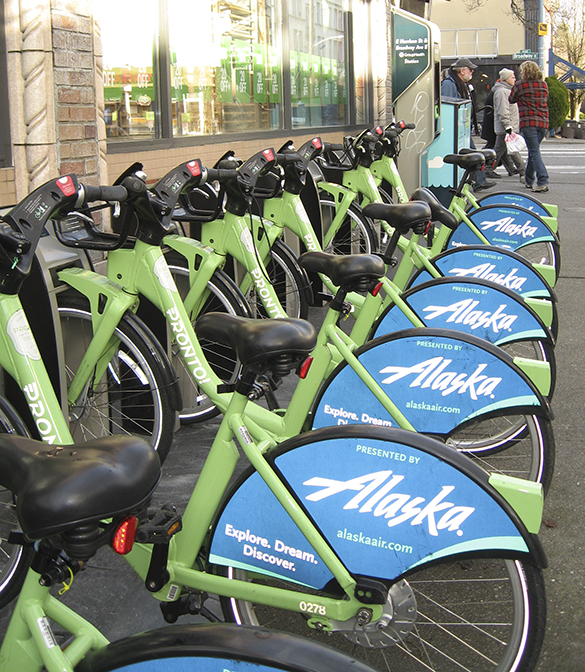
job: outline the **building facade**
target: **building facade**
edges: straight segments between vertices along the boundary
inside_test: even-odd
[[[389,5],[383,0],[193,0],[188,3],[171,0],[0,0],[5,48],[0,56],[0,88],[5,88],[0,126],[0,144],[5,147],[0,176],[0,206],[14,203],[35,187],[58,174],[76,173],[90,183],[111,183],[131,162],[141,161],[150,180],[155,180],[181,162],[197,157],[210,166],[228,149],[243,157],[269,145],[277,149],[289,139],[303,141],[315,135],[337,143],[346,132],[375,122],[382,123],[391,115]]]

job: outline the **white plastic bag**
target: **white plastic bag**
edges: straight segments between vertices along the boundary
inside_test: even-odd
[[[524,138],[520,135],[513,132],[510,134],[506,134],[506,142],[507,152],[510,154],[517,153],[527,148]]]

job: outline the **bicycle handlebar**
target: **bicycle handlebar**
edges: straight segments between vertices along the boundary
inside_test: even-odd
[[[76,207],[80,207],[90,202],[101,201],[111,203],[127,201],[128,196],[128,191],[125,186],[99,186],[85,185],[80,182],[79,189],[79,197]]]
[[[237,179],[238,173],[237,168],[229,169],[206,168],[205,182],[216,181],[223,183],[229,182],[231,180]]]

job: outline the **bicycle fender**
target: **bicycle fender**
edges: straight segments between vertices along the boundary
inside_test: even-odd
[[[488,195],[478,201],[479,207],[484,207],[490,205],[498,205],[519,206],[531,211],[542,218],[550,218],[556,220],[558,219],[558,208],[556,205],[544,204],[534,196],[512,192],[500,192]]]
[[[490,205],[467,214],[469,219],[486,238],[490,244],[507,249],[515,250],[527,245],[539,242],[551,242],[559,245],[558,238],[538,216],[531,212],[518,206],[514,207],[495,205]],[[470,244],[478,244],[479,238],[467,225],[461,225],[451,235],[448,244],[449,248]]]
[[[451,556],[474,556],[523,558],[541,567],[546,565],[546,558],[536,535],[542,515],[543,499],[541,485],[507,477],[497,482],[498,490],[490,484],[489,475],[467,458],[438,441],[403,430],[354,426],[322,429],[295,437],[277,447],[267,458],[280,474],[292,495],[351,574],[393,581],[415,567]],[[233,487],[214,525],[209,558],[211,563],[239,568],[281,578],[317,589],[323,588],[333,575],[258,474],[250,468]]]
[[[485,281],[476,279],[438,278],[416,286],[403,293],[401,297],[426,326],[452,329],[475,335],[497,345],[528,339],[538,339],[552,344],[552,338],[549,331],[532,309],[528,307],[516,293]],[[374,328],[374,335],[380,335],[411,327],[412,323],[402,311],[399,305],[394,304],[384,311]]]
[[[539,271],[524,258],[514,252],[495,247],[482,245],[471,245],[452,249],[442,253],[430,261],[440,274],[445,277],[474,278],[492,282],[515,292],[525,298],[545,299],[554,302],[558,299],[547,281]],[[430,274],[424,269],[409,282],[409,287],[422,283],[431,278]]]
[[[510,413],[536,414],[551,417],[550,406],[525,373],[516,366],[511,357],[499,348],[474,336],[452,330],[419,328],[401,331],[376,338],[354,352],[360,363],[417,432],[447,436],[457,427],[473,418]],[[370,424],[375,426],[398,427],[400,418],[393,418],[358,375],[346,362],[342,362],[330,375],[313,406],[313,428],[344,424]]]
[[[165,671],[194,670],[201,672],[208,670],[236,670],[240,672],[276,672],[283,669],[292,672],[347,670],[348,666],[354,672],[372,672],[372,667],[355,659],[350,659],[341,651],[312,641],[308,638],[258,627],[222,623],[200,624],[195,627],[191,624],[175,625],[145,632],[122,639],[90,652],[76,667],[76,672],[101,672],[115,664],[117,669],[132,669]]]

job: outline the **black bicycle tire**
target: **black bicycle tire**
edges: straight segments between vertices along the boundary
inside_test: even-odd
[[[457,436],[457,429],[447,439],[447,443],[476,461],[488,471],[511,475],[536,481],[542,484],[544,495],[548,492],[554,473],[554,468],[556,457],[556,449],[551,421],[547,418],[534,415],[521,415],[517,417],[523,418],[523,426],[520,420],[513,426],[514,432],[510,431],[510,437],[503,436],[499,444],[495,440],[491,446],[486,444],[482,449],[468,450],[463,449],[460,442],[453,438]],[[525,439],[527,432],[531,434],[530,442],[534,445],[534,434],[539,442],[538,446],[532,448],[534,452],[538,452],[538,463],[533,462],[528,473],[511,473],[507,470],[498,468],[495,456],[501,455],[504,463],[511,461],[512,453],[519,443]],[[511,452],[504,454],[505,450]]]
[[[249,671],[285,670],[289,672],[337,672],[350,669],[354,672],[374,672],[371,668],[333,649],[315,643],[303,638],[261,628],[239,627],[223,623],[207,625],[177,625],[143,633],[115,642],[88,656],[76,666],[75,672],[112,672],[135,665],[138,671],[142,662],[149,664],[149,669],[157,669],[156,664],[160,659],[165,661],[164,671],[173,672],[170,659],[194,658],[193,672],[199,672],[197,661],[203,658],[232,661],[237,661],[237,670],[242,669],[242,664],[250,663]]]
[[[183,401],[183,409],[178,413],[181,424],[188,425],[205,421],[217,416],[221,412],[215,406],[211,405],[198,412],[194,411],[190,401],[194,391],[196,401],[207,397],[196,389],[191,376],[185,372],[182,362],[176,355],[173,348],[172,363],[179,378]],[[223,307],[230,308],[225,311],[230,314],[242,317],[251,317],[250,309],[242,293],[229,276],[220,269],[216,269],[208,283],[208,289]],[[210,365],[218,376],[226,383],[235,382],[235,378],[240,368],[234,354],[233,363],[233,368],[228,371],[228,362],[222,367],[223,371],[213,364],[219,361],[210,355],[210,347],[201,341],[202,349]],[[187,261],[182,255],[175,253],[166,253],[169,268],[174,277],[179,274],[188,276]],[[225,351],[225,358],[229,357],[226,346],[220,346],[221,352],[215,351],[218,357],[222,357]],[[204,307],[209,306],[209,310],[217,310],[219,306],[207,302]],[[192,324],[201,313],[196,316],[190,316]],[[177,288],[183,293],[180,281]]]
[[[17,527],[14,498],[8,490],[0,488],[0,523],[2,527],[0,531],[0,599],[0,609],[4,608],[19,594],[31,561],[33,553],[32,547],[28,545],[22,546],[8,545],[4,533]],[[30,432],[16,411],[5,398],[0,397],[0,432],[4,433],[30,437]]]
[[[126,433],[140,434],[152,443],[162,464],[166,458],[171,447],[174,435],[176,415],[171,399],[168,387],[167,378],[156,354],[160,348],[148,334],[147,328],[133,315],[125,314],[117,327],[118,338],[122,335],[135,349],[140,355],[151,373],[148,377],[151,381],[149,389],[158,401],[158,420],[155,413],[153,418],[132,418],[127,410],[121,422],[129,422],[134,430]],[[65,317],[67,311],[75,311],[75,316],[86,321],[91,325],[91,311],[87,300],[84,296],[65,293],[60,295],[58,299],[60,316]],[[149,439],[148,423],[158,426],[157,438],[153,440]],[[72,354],[72,349],[68,348],[64,340],[64,347],[65,355]],[[84,440],[84,430],[81,430],[81,437],[77,440]],[[144,428],[143,432],[137,431],[140,426]],[[101,414],[99,409],[95,415]]]
[[[501,621],[510,616],[504,600],[511,598],[514,623],[511,629],[515,650],[506,641],[499,666],[482,667],[471,665],[462,668],[479,672],[496,669],[500,672],[530,672],[536,663],[544,637],[546,625],[546,599],[542,572],[530,564],[518,561],[493,558],[460,561],[443,559],[429,566],[415,569],[406,576],[406,585],[397,581],[397,593],[404,597],[409,590],[414,594],[417,614],[423,611],[420,623],[410,629],[398,645],[376,648],[367,648],[350,641],[341,633],[324,633],[308,628],[299,614],[286,612],[287,622],[283,625],[279,611],[273,608],[269,614],[265,606],[258,609],[247,602],[226,598],[220,598],[225,619],[241,624],[256,624],[259,618],[275,627],[275,618],[279,618],[279,627],[296,634],[302,631],[305,636],[324,641],[356,657],[361,654],[365,662],[385,671],[407,669],[417,672],[431,669],[441,672],[454,669],[450,666],[444,667],[426,666],[432,656],[438,656],[437,665],[441,662],[437,644],[442,636],[454,641],[463,641],[462,655],[471,655],[469,639],[483,636],[484,622],[472,623],[464,610],[477,606],[479,614],[487,606],[501,602]],[[437,629],[447,633],[435,633],[435,645],[427,646],[427,641],[422,639],[422,632],[433,625],[432,610],[443,615],[445,624],[439,623]],[[474,583],[485,593],[485,600],[469,594]],[[453,606],[448,603],[444,606],[437,597],[442,595],[453,593]],[[504,566],[510,578],[510,584],[507,588],[503,577],[496,575]],[[490,580],[474,579],[473,571],[476,567]],[[239,579],[246,578],[246,573],[241,570],[233,570]],[[491,588],[491,573],[498,579]],[[382,668],[378,662],[381,658],[388,666]],[[477,665],[486,662],[478,655]],[[422,659],[417,666],[416,654]],[[506,595],[502,595],[502,587],[508,591]],[[457,630],[457,634],[450,632],[449,628]],[[474,599],[481,600],[476,606]]]
[[[361,230],[364,235],[364,239],[368,243],[364,246],[360,245],[360,249],[351,251],[347,247],[348,243],[344,242],[338,247],[334,244],[335,236],[324,251],[333,254],[363,253],[374,254],[379,251],[379,239],[372,221],[364,215],[359,205],[355,203],[351,203],[348,209],[348,216],[358,223]],[[319,203],[322,210],[324,205],[330,206],[335,204],[333,198],[328,198],[326,193],[321,192],[319,195]],[[346,223],[344,219],[342,226]]]

